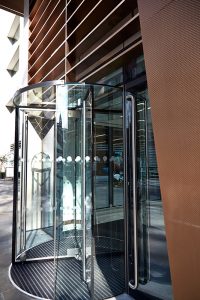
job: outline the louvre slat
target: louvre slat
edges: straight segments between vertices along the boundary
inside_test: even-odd
[[[114,29],[117,23],[118,25],[123,19],[127,17],[127,13],[125,9],[125,1],[121,1],[118,5],[114,7],[115,8],[108,13],[96,26],[91,26],[91,30],[89,32],[80,42],[75,44],[72,48],[71,43],[69,40],[68,42],[70,46],[69,49],[68,53],[66,53],[67,57],[74,54],[72,53],[74,52],[77,58],[90,48],[93,44],[102,39],[106,39],[108,36],[112,34],[113,27]],[[91,25],[92,24],[89,19],[88,21]],[[134,17],[135,13],[133,13]]]
[[[36,27],[35,34],[34,33],[34,29],[33,29],[31,37],[32,36],[34,37],[33,41],[30,36],[31,45],[30,48],[31,49],[45,36],[47,31],[52,27],[52,23],[53,25],[56,19],[57,20],[62,11],[64,10],[65,6],[64,1],[60,1],[53,9],[50,7],[49,6],[46,12],[49,16],[45,21],[39,31]]]
[[[140,30],[139,21],[139,14],[138,14],[132,18],[122,26],[112,33],[112,35],[109,35],[107,39],[103,40],[103,42],[97,44],[95,48],[91,49],[90,47],[81,60],[77,60],[79,61],[71,68],[71,70],[67,71],[66,74],[70,73],[71,71],[76,68],[77,72],[81,71],[81,69],[85,69],[88,67],[87,66],[95,64],[96,62],[100,63],[101,58],[105,58],[107,54],[111,50],[115,48],[122,43],[129,37],[130,37],[130,27],[133,27],[136,34]]]
[[[36,2],[29,16],[30,22],[29,27],[31,31],[32,27],[33,29],[35,25],[38,21],[42,13],[43,8],[44,9],[48,2],[48,0],[44,0],[40,1],[36,1]]]
[[[49,58],[47,63],[47,61],[43,61],[43,63],[40,68],[40,69],[35,72],[36,73],[31,73],[29,74],[30,78],[30,81],[33,82],[33,81],[36,82],[41,81],[41,77],[42,78],[48,73],[52,70],[54,69],[55,65],[59,64],[63,59],[64,61],[65,51],[65,47],[64,45],[57,49],[56,50],[53,54],[49,53]],[[38,81],[35,81],[36,80]]]
[[[65,28],[63,27],[52,41],[51,41],[40,55],[41,56],[35,57],[34,58],[34,62],[29,69],[29,74],[32,75],[39,70],[42,65],[43,65],[44,61],[47,63],[51,56],[50,55],[50,54],[52,50],[53,49],[57,50],[57,48],[59,44],[61,48],[64,43],[64,37],[63,39],[65,32]],[[59,42],[63,40],[63,42],[61,43]]]
[[[31,24],[29,27],[31,32],[29,38],[29,39],[31,42],[33,41],[35,37],[41,29],[43,25],[48,17],[49,12],[54,6],[53,0],[51,0],[47,2],[42,11],[38,20],[35,24]]]
[[[106,74],[109,74],[109,70],[114,69],[112,68],[116,69],[122,65],[122,63],[124,63],[130,59],[133,55],[140,55],[142,52],[142,40],[141,40],[136,43],[132,45],[131,46],[109,60],[98,68],[91,70],[90,71],[85,77],[83,73],[81,74],[77,74],[76,79],[77,81],[84,82],[90,81],[90,80],[94,82],[98,80],[103,76]]]
[[[29,48],[29,82],[32,83],[48,80],[54,80],[65,77],[65,80],[74,81],[82,80],[90,78],[96,78],[108,70],[108,66],[116,66],[122,64],[122,58],[126,60],[126,57],[137,48],[137,43],[140,43],[140,32],[139,15],[137,12],[137,0],[112,0],[108,1],[102,0],[85,0],[61,1],[50,0],[46,6],[44,11],[41,11],[42,7],[41,1],[37,0],[33,10],[37,10],[37,14],[40,18],[36,17],[31,21],[30,28],[32,30],[30,38],[32,42]],[[46,0],[42,0],[43,5]]]

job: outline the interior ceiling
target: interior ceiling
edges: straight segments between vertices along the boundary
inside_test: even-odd
[[[14,0],[0,0],[0,9],[2,9],[18,15],[23,16],[24,1],[22,0],[12,1]]]

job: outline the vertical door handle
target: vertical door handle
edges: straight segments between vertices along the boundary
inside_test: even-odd
[[[126,100],[130,100],[132,105],[132,156],[132,163],[133,161],[132,168],[132,174],[133,183],[132,181],[133,191],[133,198],[132,196],[133,201],[132,206],[133,204],[133,215],[132,213],[133,221],[133,225],[134,245],[134,283],[132,279],[131,279],[128,284],[131,289],[136,289],[138,285],[138,248],[137,231],[138,233],[137,226],[137,201],[136,180],[136,104],[134,96],[130,95],[126,95]]]
[[[81,153],[82,159],[82,199],[81,203],[82,207],[82,265],[83,279],[85,282],[87,278],[86,277],[86,184],[85,167],[86,169],[85,161],[86,153],[85,149],[86,141],[86,104],[85,100],[83,100],[82,117],[82,142],[82,149]]]

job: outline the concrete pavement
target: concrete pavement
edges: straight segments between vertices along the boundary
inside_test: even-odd
[[[8,269],[11,263],[11,255],[12,233],[12,215],[13,193],[13,184],[12,180],[4,180],[0,179],[0,300],[29,300],[34,299],[25,295],[16,289],[10,282],[8,275]]]

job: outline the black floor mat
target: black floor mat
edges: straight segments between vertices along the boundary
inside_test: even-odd
[[[24,262],[20,262],[11,266],[11,277],[14,283],[21,289],[28,293],[45,299],[66,300],[86,300],[93,299],[97,300],[109,298],[124,292],[124,255],[121,249],[120,243],[117,240],[115,243],[109,239],[102,237],[98,237],[96,240],[96,255],[93,261],[94,267],[91,273],[92,280],[87,285],[82,279],[82,261],[73,257],[69,258],[59,259],[46,261]],[[27,258],[50,256],[53,256],[53,242],[49,241],[33,248],[27,251]],[[74,247],[75,243],[72,237],[68,237],[59,241],[59,254],[64,255],[67,249]],[[90,270],[91,259],[90,256],[87,262]]]

